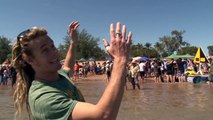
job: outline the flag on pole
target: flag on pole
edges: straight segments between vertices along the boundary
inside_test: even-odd
[[[208,62],[208,61],[204,53],[200,47],[199,47],[196,54],[194,58],[194,63]]]

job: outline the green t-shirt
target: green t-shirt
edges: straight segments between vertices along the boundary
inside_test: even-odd
[[[48,82],[43,82],[36,80],[33,81],[29,91],[29,95],[28,99],[32,115],[35,120],[67,120],[72,112],[75,106],[78,101],[84,101],[84,99],[81,93],[80,92],[74,85],[70,80],[68,76],[68,71],[63,70],[59,70],[60,78],[59,80]]]

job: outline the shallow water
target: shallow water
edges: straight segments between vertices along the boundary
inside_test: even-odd
[[[196,85],[189,83],[185,83],[181,84],[177,83],[173,84],[164,84],[146,83],[141,86],[141,90],[133,90],[129,84],[128,86],[128,90],[125,91],[121,106],[118,115],[117,120],[211,120],[213,119],[212,115],[213,111],[213,85],[202,84]],[[101,96],[106,85],[105,81],[81,81],[76,84],[80,89],[85,97],[86,101],[94,103],[98,101]],[[0,86],[0,120],[9,120],[13,119],[14,110],[10,87],[4,87]]]

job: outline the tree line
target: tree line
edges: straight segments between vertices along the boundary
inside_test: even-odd
[[[144,43],[140,43],[132,44],[131,49],[131,57],[140,56],[146,56],[152,58],[164,58],[173,53],[180,54],[186,54],[195,55],[197,50],[197,46],[192,46],[187,42],[183,40],[183,35],[185,32],[184,30],[180,31],[176,30],[172,30],[171,35],[165,35],[159,38],[159,41],[157,42],[153,45],[152,44],[148,42],[143,44]],[[95,37],[89,33],[84,29],[82,31],[78,31],[78,38],[79,40],[77,46],[77,50],[76,59],[78,60],[83,58],[83,59],[87,60],[91,59],[96,60],[105,60],[109,57],[104,50],[100,47],[99,42],[100,44],[100,38]],[[12,40],[3,36],[0,36],[0,64],[6,59],[11,59],[11,55],[12,47],[11,42],[12,44]],[[63,40],[64,40],[60,45],[59,43],[58,49],[61,55],[61,59],[64,59],[70,43],[70,38],[66,35]],[[213,55],[213,45],[211,45],[207,47],[209,55]]]

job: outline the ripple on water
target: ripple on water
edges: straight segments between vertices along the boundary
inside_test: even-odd
[[[171,84],[162,84],[146,83],[141,86],[141,90],[135,89],[137,90],[132,90],[130,85],[128,86],[128,90],[125,91],[122,101],[120,109],[118,115],[117,120],[199,120],[203,119],[208,120],[212,120],[213,106],[213,86],[205,84],[196,85],[188,83],[178,84],[179,83]],[[103,92],[107,84],[103,81],[81,81],[76,84],[82,92],[85,98],[88,102],[97,103]],[[0,87],[0,120],[9,120],[13,119],[13,114],[14,112],[12,96],[11,92],[10,87]]]

